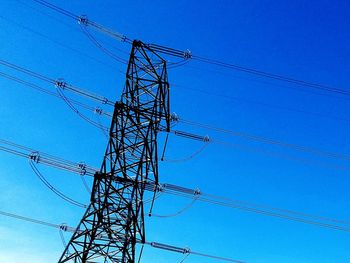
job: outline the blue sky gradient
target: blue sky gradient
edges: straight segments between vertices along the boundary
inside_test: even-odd
[[[350,17],[348,13],[350,6],[347,1],[228,1],[64,1],[52,0],[51,2],[80,15],[85,13],[90,19],[124,34],[131,38],[190,51],[195,54],[279,74],[349,90],[350,72]],[[347,155],[350,148],[349,97],[262,78],[193,61],[184,66],[169,70],[169,80],[171,84],[171,110],[182,118],[229,129]],[[176,128],[242,146],[232,147],[211,143],[199,155],[187,162],[160,162],[160,181],[199,189],[204,192],[250,202],[315,214],[349,221],[349,161],[323,157],[226,135],[203,129],[179,124]],[[196,251],[238,259],[251,263],[303,263],[316,262],[321,263],[350,262],[349,247],[350,233],[344,232],[197,202],[181,216],[163,219],[154,217],[147,218],[147,240],[189,247]],[[124,83],[125,65],[114,60],[95,47],[82,32],[76,22],[52,12],[29,0],[1,0],[0,5],[0,58],[53,78],[63,78],[69,83],[116,100],[120,97]],[[82,161],[94,167],[100,167],[107,140],[102,132],[80,118],[61,101],[0,77],[0,138],[7,139],[32,148],[77,162]],[[0,210],[11,212],[59,224],[63,222],[75,227],[85,210],[66,204],[42,185],[31,170],[27,160],[0,152]],[[57,230],[0,217],[0,262],[56,262],[63,251],[63,246]],[[82,202],[88,202],[89,196],[78,176],[42,166],[39,170],[59,189]],[[180,159],[190,155],[201,147],[202,143],[171,136],[165,157],[169,159]],[[156,202],[154,213],[172,214],[188,204],[189,200],[163,195]],[[143,263],[180,262],[182,256],[145,247]],[[96,38],[118,56],[128,59],[129,46],[92,31]],[[0,71],[15,75],[55,91],[53,87],[0,66]],[[215,261],[189,255],[185,262],[202,263]],[[101,122],[108,127],[110,120],[102,117]],[[83,113],[96,120],[94,113]]]

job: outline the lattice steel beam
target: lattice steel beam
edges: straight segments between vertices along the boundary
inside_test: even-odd
[[[144,44],[140,41],[134,41],[132,48],[126,75],[126,83],[120,102],[116,102],[110,130],[110,135],[107,148],[100,172],[95,174],[91,198],[91,202],[59,261],[60,262],[99,262],[110,263],[114,262],[129,263],[135,263],[136,243],[146,243],[145,234],[143,202],[145,187],[149,182],[158,185],[158,169],[157,136],[159,130],[169,130],[170,125],[169,94],[169,86],[167,75],[166,61],[161,57],[149,46]],[[122,183],[115,178],[122,178],[126,180]]]

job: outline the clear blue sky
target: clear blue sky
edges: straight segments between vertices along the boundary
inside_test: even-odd
[[[350,21],[348,1],[79,1],[65,1],[51,0],[56,4],[77,14],[87,14],[90,19],[127,35],[131,38],[191,51],[196,54],[280,74],[350,90]],[[332,94],[260,78],[191,61],[188,65],[168,71],[172,94],[171,109],[181,117],[225,128],[348,155],[350,147],[349,97]],[[251,151],[211,144],[199,155],[187,162],[174,163],[166,162],[160,164],[160,180],[194,188],[217,195],[350,221],[349,171],[350,165],[345,161],[334,160],[232,137],[207,130],[182,125],[178,128],[256,149]],[[303,263],[316,262],[321,263],[350,262],[349,248],[350,237],[347,233],[197,202],[188,212],[177,217],[164,219],[154,218],[147,219],[147,240],[190,247],[194,250],[239,259],[251,263]],[[1,0],[0,5],[0,58],[55,78],[61,77],[70,83],[117,100],[123,88],[125,65],[119,63],[96,48],[83,34],[75,22],[49,11],[29,0]],[[103,133],[80,118],[61,101],[4,79],[0,78],[0,137],[73,161],[83,161],[99,168],[106,145]],[[11,212],[55,223],[66,223],[75,227],[85,210],[66,204],[42,185],[31,170],[27,160],[0,152],[0,210]],[[0,217],[0,262],[55,262],[64,250],[58,233],[53,229]],[[88,202],[89,198],[78,176],[40,166],[41,170],[54,185],[69,195],[83,202]],[[201,147],[200,143],[171,137],[166,157],[174,159],[187,157]],[[157,200],[154,212],[160,214],[175,213],[190,201],[163,195]],[[145,247],[144,263],[179,262],[182,256]],[[130,46],[94,33],[114,53],[126,58]],[[53,88],[0,66],[0,71],[19,76],[48,88]],[[190,256],[185,262],[203,263],[216,261]],[[298,158],[307,158],[308,162],[286,158],[285,154]],[[101,119],[102,123],[108,126],[109,119]],[[97,118],[92,113],[85,113],[92,118]]]

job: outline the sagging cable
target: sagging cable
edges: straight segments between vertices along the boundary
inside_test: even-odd
[[[116,55],[108,49],[103,46],[88,30],[87,28],[80,23],[80,27],[82,31],[93,44],[99,49],[107,55],[115,60],[124,64],[127,64],[127,60],[123,59]]]
[[[211,255],[197,252],[193,251],[189,248],[182,248],[174,246],[161,243],[153,242],[146,242],[142,243],[141,241],[135,241],[141,244],[145,244],[157,249],[160,249],[183,254],[191,254],[195,255],[214,259],[223,261],[239,263],[245,263],[245,262],[237,260],[230,259]],[[2,211],[0,211],[0,215],[13,218],[20,220],[26,221],[32,223],[43,225],[51,227],[62,230],[64,232],[69,232],[74,233],[76,230],[76,228],[71,227],[66,224],[63,224],[59,225],[39,220],[10,213]]]
[[[168,214],[164,215],[156,214],[153,213],[152,215],[150,212],[149,216],[161,218],[167,218],[174,217],[178,216],[182,214],[191,208],[198,199],[198,196],[197,196],[195,197],[194,197],[192,201],[186,206],[177,212],[172,214]]]
[[[92,125],[100,129],[106,134],[106,132],[109,129],[100,124],[92,120],[83,114],[70,102],[69,98],[65,96],[62,90],[64,90],[64,86],[58,85],[56,85],[57,89],[57,92],[61,98],[73,112],[74,112],[80,117]]]
[[[82,208],[87,208],[87,206],[71,198],[64,194],[47,181],[45,177],[41,173],[36,166],[36,162],[37,164],[40,160],[40,155],[38,152],[34,152],[29,155],[29,164],[33,171],[42,183],[51,191],[62,199],[69,203]]]
[[[69,84],[62,79],[59,79],[54,81],[54,85],[59,88],[71,91],[72,92],[77,94],[99,102],[102,104],[111,105],[109,106],[114,106],[114,102],[105,97],[89,92],[73,86]]]
[[[164,158],[164,156],[163,155],[161,161],[171,162],[175,163],[182,162],[190,161],[191,160],[204,151],[205,149],[209,144],[207,141],[204,145],[203,145],[196,151],[190,155],[184,158],[178,159]]]
[[[98,31],[122,42],[132,43],[131,39],[120,33],[112,30],[101,25],[93,21],[89,20],[87,16],[85,15],[80,15],[82,16],[78,16],[77,19],[78,24],[82,25],[83,26],[89,26]]]

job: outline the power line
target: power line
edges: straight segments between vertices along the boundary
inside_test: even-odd
[[[211,144],[223,145],[223,146],[242,151],[247,152],[261,153],[267,156],[269,156],[294,161],[308,165],[316,166],[324,168],[333,169],[341,171],[350,171],[350,166],[325,163],[324,161],[314,160],[307,158],[306,158],[295,156],[291,154],[287,154],[279,152],[266,150],[258,147],[252,147],[241,144],[224,141],[218,140],[213,140],[212,139]]]
[[[226,129],[202,123],[189,120],[181,119],[180,117],[179,122],[189,125],[215,131],[221,133],[236,137],[238,137],[262,143],[281,147],[312,154],[320,156],[333,158],[348,161],[350,161],[350,156],[338,153],[322,150],[302,145],[286,142],[265,137],[238,131]]]
[[[164,157],[164,154],[161,159],[163,161],[175,163],[190,161],[191,160],[197,156],[205,150],[209,144],[210,143],[204,143],[202,146],[190,155],[183,158],[178,158],[176,159]]]
[[[57,157],[40,151],[40,152],[28,147],[23,146],[4,139],[0,139],[0,150],[17,156],[22,157],[29,159],[35,154],[37,163],[41,163],[51,167],[71,172],[77,174],[81,175],[94,176],[98,169],[88,166],[83,162],[74,162]]]
[[[150,211],[149,216],[151,217],[166,218],[175,217],[180,215],[189,210],[194,204],[197,200],[197,196],[196,198],[192,198],[194,199],[187,205],[178,211],[174,213],[170,214],[161,214],[151,213]]]
[[[50,9],[77,21],[83,22],[81,20],[82,17],[75,14],[60,7],[43,0],[32,0]],[[101,31],[101,32],[109,35],[119,40],[120,41],[124,41],[130,43],[132,41],[125,36],[117,32],[115,32],[100,25],[92,21],[88,20],[84,20],[84,22],[88,25],[93,27],[97,30]]]
[[[16,219],[28,222],[38,224],[45,226],[51,227],[55,228],[60,229],[61,225],[55,224],[40,220],[35,219],[28,217],[23,216],[11,213],[6,212],[4,211],[0,211],[0,215],[13,218]]]
[[[219,97],[229,101],[230,103],[233,101],[238,102],[244,104],[253,104],[258,106],[267,108],[280,110],[289,112],[293,112],[301,114],[315,116],[319,118],[325,118],[327,119],[341,121],[350,122],[350,119],[337,116],[327,115],[320,112],[317,112],[300,109],[273,104],[267,103],[260,101],[255,100],[238,96],[225,95],[220,93],[216,93],[211,91],[206,91],[201,89],[179,85],[173,83],[171,84],[177,88],[179,88],[188,91],[193,91],[197,93],[200,93],[205,94],[211,96]],[[338,96],[334,98],[348,99],[349,98],[340,97]],[[316,94],[319,95],[325,95],[323,94]]]
[[[46,1],[38,0],[32,0],[44,6],[62,14],[73,19],[77,19],[80,17],[73,13],[64,9],[52,4]]]
[[[167,74],[162,75],[154,85],[159,85],[155,96],[151,91],[143,93],[150,97],[151,101],[141,105],[139,100],[135,103],[132,99],[143,87],[143,80],[139,82],[137,74],[135,74],[136,81],[127,81],[127,85],[133,82],[123,94],[121,103],[116,103],[111,127],[115,130],[115,136],[111,135],[102,166],[100,174],[95,174],[96,183],[91,198],[91,204],[76,230],[60,260],[69,261],[68,247],[74,249],[75,256],[85,262],[87,258],[99,258],[119,260],[117,253],[122,250],[122,262],[127,256],[134,263],[135,245],[138,237],[145,245],[144,230],[143,205],[143,193],[149,183],[154,183],[153,192],[158,188],[157,147],[157,141],[158,125],[164,125],[168,131],[170,120],[168,93],[169,85],[167,81]],[[269,211],[232,202],[219,200],[202,195],[195,191],[201,201],[209,203],[252,212],[335,229],[350,232],[349,228],[284,214],[273,211]],[[189,55],[174,49],[156,45],[145,45],[140,41],[134,41],[133,46],[133,53],[137,48],[151,53],[155,50],[163,54],[185,57]],[[113,35],[113,32],[91,21],[86,20],[47,2],[43,0],[34,0],[84,24],[92,26],[104,33]],[[282,143],[278,141],[239,133],[235,135],[274,145],[297,149],[296,145]],[[55,86],[62,89],[68,89],[76,93],[96,100],[96,94],[90,94],[65,83],[61,81],[54,81]],[[151,246],[162,249],[190,254],[190,250],[159,243],[151,242]],[[121,180],[127,178],[133,178],[124,185],[118,185],[114,190],[111,186],[114,182],[114,176],[119,174],[120,170],[126,170],[124,178],[115,178]],[[284,79],[278,75],[269,75],[262,71],[251,72],[244,68],[246,73],[257,74],[279,80]],[[187,195],[189,190],[176,186],[170,187],[178,196]],[[202,137],[183,132],[177,132],[179,136],[205,141]],[[194,254],[232,262],[241,262],[241,261],[222,258],[205,254],[194,252]],[[210,64],[218,65],[218,61],[204,59],[196,56],[194,58]],[[152,65],[146,67],[142,64],[142,70],[147,74],[150,68],[154,68],[151,61],[146,56],[146,60]],[[114,34],[115,38],[125,42],[129,42],[125,36],[118,34]],[[130,116],[129,121],[137,123],[130,125],[124,121],[122,114]],[[315,153],[313,149],[304,146],[297,150]],[[288,78],[284,80],[301,85],[306,83]],[[137,111],[144,110],[144,115],[140,117],[133,107],[136,104]],[[124,232],[120,234],[112,230],[121,226]],[[77,169],[63,163],[59,163],[68,170]],[[128,67],[136,65],[132,55]],[[48,158],[47,164],[55,166],[54,160]],[[36,156],[32,152],[29,156],[32,160],[36,160]],[[322,152],[323,155],[332,156],[331,152]],[[153,181],[148,180],[148,174],[154,177]],[[84,236],[84,246],[81,245],[81,236]],[[135,219],[131,220],[131,213],[136,214]],[[102,234],[98,235],[99,230],[106,235],[107,239]],[[138,140],[140,137],[144,140],[140,144]],[[112,102],[103,100],[101,101],[106,104]],[[149,110],[151,102],[154,110]],[[166,124],[160,116],[165,116]],[[158,103],[159,93],[166,96],[161,96]],[[134,77],[132,72],[127,78]],[[123,163],[120,168],[116,163]],[[132,232],[133,223],[136,230]],[[220,66],[228,67],[228,63]],[[102,225],[107,221],[107,227]],[[90,249],[95,246],[100,249]],[[119,251],[115,254],[109,251]],[[164,109],[158,105],[165,105]],[[136,138],[134,142],[130,137]],[[38,155],[38,161],[42,157]],[[107,240],[108,244],[102,243]],[[243,71],[241,67],[237,70]],[[339,157],[339,153],[334,156]],[[168,184],[164,188],[169,188]]]
[[[46,7],[62,14],[74,20],[83,25],[91,27],[95,30],[107,35],[119,41],[131,44],[134,42],[131,39],[124,35],[120,33],[105,27],[89,19],[85,16],[79,16],[72,13],[62,8],[43,0],[32,0]],[[163,54],[172,56],[177,57],[188,59],[191,57],[191,53],[188,51],[183,51],[155,44],[145,44],[149,50]]]
[[[323,114],[311,112],[303,110],[296,109],[273,105],[268,104],[259,102],[252,101],[237,97],[225,96],[216,94],[211,92],[207,92],[202,90],[185,87],[185,89],[195,90],[195,91],[226,98],[245,102],[252,103],[259,105],[275,108],[283,110],[290,111],[317,116],[337,120],[346,121],[350,121],[349,119],[336,117],[332,116],[328,116]],[[35,31],[31,29],[27,26],[24,26],[18,23],[8,19],[2,16],[0,16],[10,22],[22,28],[47,39],[54,42],[56,44],[60,45],[91,59],[95,60],[99,63],[102,63],[109,67],[112,67],[97,59],[87,54],[81,52],[81,51],[71,48],[48,37],[41,33]],[[103,47],[103,51],[108,53],[112,57],[114,57],[114,54],[104,48]],[[57,21],[71,28],[71,26],[65,23],[60,20]],[[43,12],[43,14],[53,19],[58,20],[57,19]],[[181,65],[188,63],[188,60],[184,60]],[[35,9],[32,7],[35,11],[42,13],[40,10]],[[27,5],[27,3],[24,3],[18,0],[21,4]],[[172,86],[183,87],[180,85],[174,85]],[[118,71],[124,75],[124,72]],[[117,57],[117,61],[121,58]],[[98,41],[94,38],[96,43]],[[123,59],[122,61],[124,64],[125,62]],[[89,36],[93,37],[90,33]],[[98,46],[102,46],[99,43]],[[85,33],[86,30],[82,31]],[[84,29],[84,27],[81,28]],[[202,70],[204,69],[199,69]]]
[[[280,217],[290,219],[290,217],[283,216],[273,213],[272,214],[267,212],[254,209],[248,209],[244,207],[238,206],[239,209],[244,209],[246,210],[255,212],[265,214],[271,215],[276,217]],[[219,204],[221,205],[233,207],[237,208],[236,204],[235,206],[234,206],[211,201],[209,200],[201,199],[204,200],[207,202],[210,202],[215,204]],[[297,219],[293,218],[293,220],[303,222],[310,222],[302,219]],[[327,224],[324,224],[316,223],[316,225],[320,225],[323,226],[328,227],[331,225]],[[337,227],[335,227],[335,229],[340,229]],[[254,139],[256,139],[255,137]],[[274,143],[276,143],[275,141]],[[313,224],[315,224],[314,222]]]
[[[188,248],[182,248],[174,246],[161,243],[153,242],[145,242],[141,243],[152,247],[157,249],[161,249],[173,252],[176,252],[186,254],[191,254],[203,257],[220,260],[221,261],[233,262],[238,263],[245,263],[242,261],[237,260],[216,256],[212,255],[203,253],[195,252]],[[76,229],[64,223],[62,224],[55,224],[48,222],[40,220],[35,219],[30,217],[27,217],[16,214],[3,211],[0,210],[0,215],[11,218],[28,222],[58,229],[61,231],[66,232],[72,232],[76,231]]]
[[[116,55],[112,52],[103,46],[83,25],[80,25],[81,29],[83,32],[92,43],[99,49],[104,53],[108,55],[108,56],[121,63],[126,65],[127,63],[128,62],[124,59]]]
[[[319,155],[335,158],[341,159],[350,160],[350,157],[336,153],[333,153],[312,148],[294,144],[284,142],[262,137],[240,132],[230,131],[218,128],[215,128],[214,130],[218,131],[219,129],[224,133],[249,139],[266,143],[273,145],[276,145],[300,151],[307,152]],[[205,59],[207,58],[196,56],[192,56],[192,57],[207,63],[228,67],[247,72],[269,77],[280,80],[286,80],[287,82],[291,82],[295,84],[304,85],[311,84],[307,82],[278,75],[272,74],[243,67],[232,64],[225,63],[217,60]],[[43,4],[43,5],[61,13],[77,19],[81,17],[75,15],[73,16],[69,11],[68,13],[64,10],[45,1],[38,0],[37,2]],[[330,91],[330,88],[323,85],[316,84],[312,84],[311,86],[321,88]],[[84,23],[87,24],[89,20],[84,20]],[[210,126],[204,125],[206,129]],[[210,129],[213,129],[211,126]],[[198,122],[196,125],[198,126]]]
[[[284,219],[301,223],[303,223],[320,227],[332,229],[341,231],[350,232],[350,228],[328,223],[325,223],[320,221],[316,221],[301,217],[293,216],[286,214],[279,213],[275,211],[271,211],[260,209],[253,207],[242,205],[236,202],[227,202],[215,200],[208,198],[200,197],[196,200],[211,204],[240,210],[250,212],[267,216],[272,217]],[[179,193],[169,192],[169,194],[180,196],[193,199],[193,197],[190,197],[187,195]],[[296,212],[289,210],[284,211],[289,211],[293,214],[301,214],[303,213]],[[328,219],[325,221],[335,221],[332,219]],[[304,214],[308,216],[309,218],[310,214]],[[338,221],[343,223],[345,221]],[[322,218],[324,217],[319,217]]]
[[[322,216],[291,210],[278,208],[276,207],[237,200],[201,192],[199,189],[192,189],[166,183],[155,184],[153,183],[149,183],[144,186],[147,191],[164,193],[176,196],[188,198],[215,205],[242,210],[254,213],[293,221],[341,231],[350,232],[350,228],[345,227],[340,225],[350,225],[350,222]],[[44,153],[33,150],[33,149],[4,140],[0,140],[0,142],[11,147],[2,147],[0,144],[0,151],[3,151],[23,157],[30,158],[30,153],[37,153],[38,158],[38,162],[56,168],[61,169],[78,174],[83,174],[92,176],[96,174],[97,170],[83,163],[77,163],[66,160]],[[123,184],[133,183],[118,177],[116,180]]]
[[[214,65],[231,69],[238,71],[271,79],[285,82],[298,85],[299,86],[303,86],[319,90],[335,93],[348,96],[350,95],[350,91],[329,86],[321,84],[311,82],[297,79],[284,76],[255,69],[254,68],[244,67],[236,64],[224,62],[217,60],[194,55],[192,58],[205,63]]]
[[[89,91],[87,91],[69,84],[64,81],[65,80],[60,79],[56,80],[52,78],[46,76],[20,66],[14,64],[9,62],[2,59],[0,59],[0,64],[9,68],[13,69],[17,71],[33,77],[46,82],[55,86],[58,88],[64,89],[74,93],[81,96],[91,99],[110,106],[114,106],[114,102],[111,100],[105,97],[100,96]]]
[[[315,155],[333,158],[348,161],[350,160],[350,156],[305,146],[273,139],[265,137],[237,131],[222,128],[210,125],[180,118],[178,121],[185,124],[211,130],[225,134],[267,144],[295,150],[301,152],[309,153]],[[54,84],[57,89],[57,84],[61,83],[63,89],[74,92],[75,94],[95,100],[103,104],[110,105],[114,105],[114,102],[100,95],[92,93],[89,91],[78,88],[61,81],[60,83],[58,81],[41,74],[28,69],[0,59],[0,64],[31,76],[41,80],[43,80],[50,84]],[[0,76],[17,82],[50,95],[57,97],[57,95],[34,84],[8,74],[0,72]],[[99,114],[103,114],[111,118],[111,113],[110,113],[98,108],[94,108],[66,97],[70,103],[73,103],[95,112]],[[240,146],[231,144],[233,143],[216,140],[211,140],[210,143],[217,143],[236,148],[243,148]],[[195,137],[184,136],[189,133],[177,131],[172,131],[175,135],[193,139]],[[203,136],[195,136],[200,140],[205,141]],[[302,162],[311,162],[304,159],[302,160],[299,158]],[[96,127],[100,127],[100,124],[95,123]],[[63,96],[58,95],[59,98],[63,99]],[[344,167],[339,167],[339,169],[344,169]],[[188,158],[193,159],[192,155]],[[166,161],[174,161],[170,159]],[[85,115],[83,119],[86,119]]]
[[[126,60],[117,56],[111,52],[111,51],[104,47],[102,45],[100,42],[104,42],[104,44],[110,45],[110,43],[105,42],[102,40],[98,40],[91,34],[82,26],[80,26],[80,30],[71,26],[71,24],[66,23],[63,21],[31,6],[26,3],[25,3],[20,0],[16,0],[20,3],[49,18],[54,20],[59,23],[60,23],[70,29],[74,29],[74,31],[79,32],[83,32],[94,44],[95,45],[105,53],[111,57],[124,64],[126,63]],[[168,68],[175,68],[181,66],[188,63],[188,59],[183,59],[177,62],[170,62],[169,60],[169,64]],[[121,53],[129,55],[129,53],[123,50],[112,45],[111,47]],[[82,22],[84,22],[83,16],[81,16],[79,20],[79,24],[82,25]],[[124,72],[118,71],[120,73],[125,74]]]
[[[350,225],[350,221],[340,220],[308,213],[301,212],[297,211],[259,204],[254,203],[215,195],[204,193],[197,189],[196,190],[185,188],[170,184],[160,184],[160,191],[169,194],[176,195],[196,200],[229,207],[233,204],[234,205],[230,208],[234,208],[236,204],[238,209],[241,205],[243,209],[244,207],[257,209],[250,212],[259,212],[260,210],[266,212],[272,211],[277,214],[279,213],[283,214],[291,215],[294,217],[302,217],[339,224],[346,225]]]
[[[325,115],[320,113],[316,113],[308,111],[298,109],[288,108],[283,106],[279,106],[253,101],[238,97],[226,96],[205,91],[198,89],[183,87],[187,90],[192,90],[203,93],[221,97],[232,100],[237,100],[241,102],[253,103],[257,105],[288,111],[311,115],[325,118],[343,121],[350,121],[349,119]],[[49,40],[58,45],[68,49],[81,55],[111,68],[115,68],[110,65],[100,60],[78,50],[70,47],[55,40],[45,35],[19,23],[4,17],[0,16],[3,19],[21,28],[39,36]],[[102,46],[85,28],[81,26],[83,31],[95,45],[99,48],[105,53],[116,60],[125,64],[125,60],[117,56],[107,49]],[[70,25],[47,14],[30,6],[29,7],[38,12],[39,12],[65,25],[70,28],[72,28]],[[175,63],[174,62],[175,66],[187,64],[189,60],[182,60],[182,61]],[[18,0],[17,1],[24,5],[29,6],[25,3]],[[180,88],[183,86],[174,84],[172,85]],[[116,71],[124,75],[125,73],[119,70]],[[172,69],[174,66],[170,66]],[[120,49],[117,50],[121,51]],[[75,30],[80,31],[81,30]]]
[[[70,99],[65,96],[61,89],[57,89],[58,94],[71,110],[74,112],[81,118],[90,124],[101,130],[105,133],[110,130],[108,128],[104,126],[99,123],[92,120],[88,117],[81,113],[73,104],[70,100]]]
[[[81,29],[83,28],[72,27],[72,24],[67,23],[56,17],[49,14],[30,5],[26,2],[20,1],[22,0],[17,0],[19,3],[33,10],[38,13],[51,19],[63,25],[73,31],[81,33],[82,32]],[[114,46],[111,46],[111,47],[121,53],[129,55],[129,53],[121,49]],[[115,71],[115,68],[108,64],[104,64],[107,66],[114,69]],[[104,42],[106,41],[100,40],[97,42],[102,42],[105,44],[111,44]],[[119,73],[123,74],[124,77],[125,73],[125,72],[120,71],[118,70]],[[99,59],[98,62],[105,63],[101,61]]]
[[[49,90],[42,87],[38,85],[27,81],[23,79],[6,73],[0,72],[0,77],[2,77],[28,87],[46,94],[55,97],[59,99],[62,99],[60,95],[55,92]],[[69,102],[74,104],[87,110],[91,111],[100,115],[105,115],[112,118],[112,114],[109,112],[101,109],[97,107],[93,107],[89,105],[73,99],[65,97],[71,101]]]
[[[71,51],[77,54],[82,57],[89,59],[98,63],[104,66],[117,71],[119,73],[123,75],[125,75],[126,74],[118,69],[116,69],[111,65],[101,60],[81,51],[66,44],[58,41],[44,34],[29,27],[25,25],[23,25],[18,22],[0,15],[0,18],[15,26],[31,33],[49,41],[58,46],[62,47]]]
[[[215,59],[208,58],[203,56],[192,55],[192,53],[188,53],[171,48],[154,44],[150,44],[149,47],[155,49],[155,50],[164,54],[177,56],[182,57],[190,58],[204,63],[226,68],[245,73],[288,83],[311,88],[324,91],[348,96],[350,95],[350,91],[348,90],[337,88],[327,85],[312,82],[289,77],[282,75],[256,69],[251,67],[247,67],[232,63],[225,62]],[[129,38],[122,34],[106,28],[92,21],[86,19],[84,22],[86,25],[94,27],[95,29],[112,37],[120,41],[129,43],[133,42]],[[33,0],[36,2],[44,6],[62,14],[75,20],[80,21],[82,17],[74,14],[62,8],[47,2],[43,0]]]
[[[56,81],[53,79],[25,68],[14,64],[9,62],[2,59],[0,59],[0,64],[7,67],[23,73],[38,79],[54,85],[56,84]]]
[[[42,10],[31,5],[27,2],[20,0],[15,0],[19,3],[26,7],[31,9],[40,14],[54,20],[59,23],[66,26],[67,28],[75,30],[76,32],[80,32],[81,31],[77,28],[72,27],[72,25],[71,24],[61,20],[54,16],[47,13]]]
[[[301,152],[309,153],[315,155],[348,161],[350,160],[350,156],[333,152],[327,151],[292,143],[286,142],[252,134],[222,128],[210,125],[180,118],[179,117],[179,122],[189,125],[211,130],[225,134],[267,144],[295,150]],[[114,102],[102,96],[80,88],[75,87],[62,81],[58,81],[41,74],[20,66],[14,64],[4,60],[0,59],[0,64],[15,70],[26,74],[54,85],[59,88],[70,91],[74,93],[110,106],[114,105]],[[13,80],[48,94],[50,93],[37,86],[23,80],[4,73],[0,73],[0,76]],[[175,135],[188,137],[185,132],[176,131],[172,131]],[[231,143],[217,141],[217,143],[229,145]],[[203,141],[203,136],[196,136],[202,141]],[[106,113],[107,117],[111,115],[110,113]],[[96,109],[102,113],[105,111]],[[80,105],[86,108],[87,107],[81,104]],[[95,107],[93,111],[96,111]],[[210,142],[216,142],[214,140]]]
[[[49,190],[62,199],[71,204],[77,206],[81,208],[87,208],[87,206],[75,200],[63,193],[55,187],[50,183],[48,181],[38,169],[35,164],[35,159],[32,157],[36,157],[36,155],[32,155],[30,158],[29,162],[31,167],[33,171],[39,179]]]

